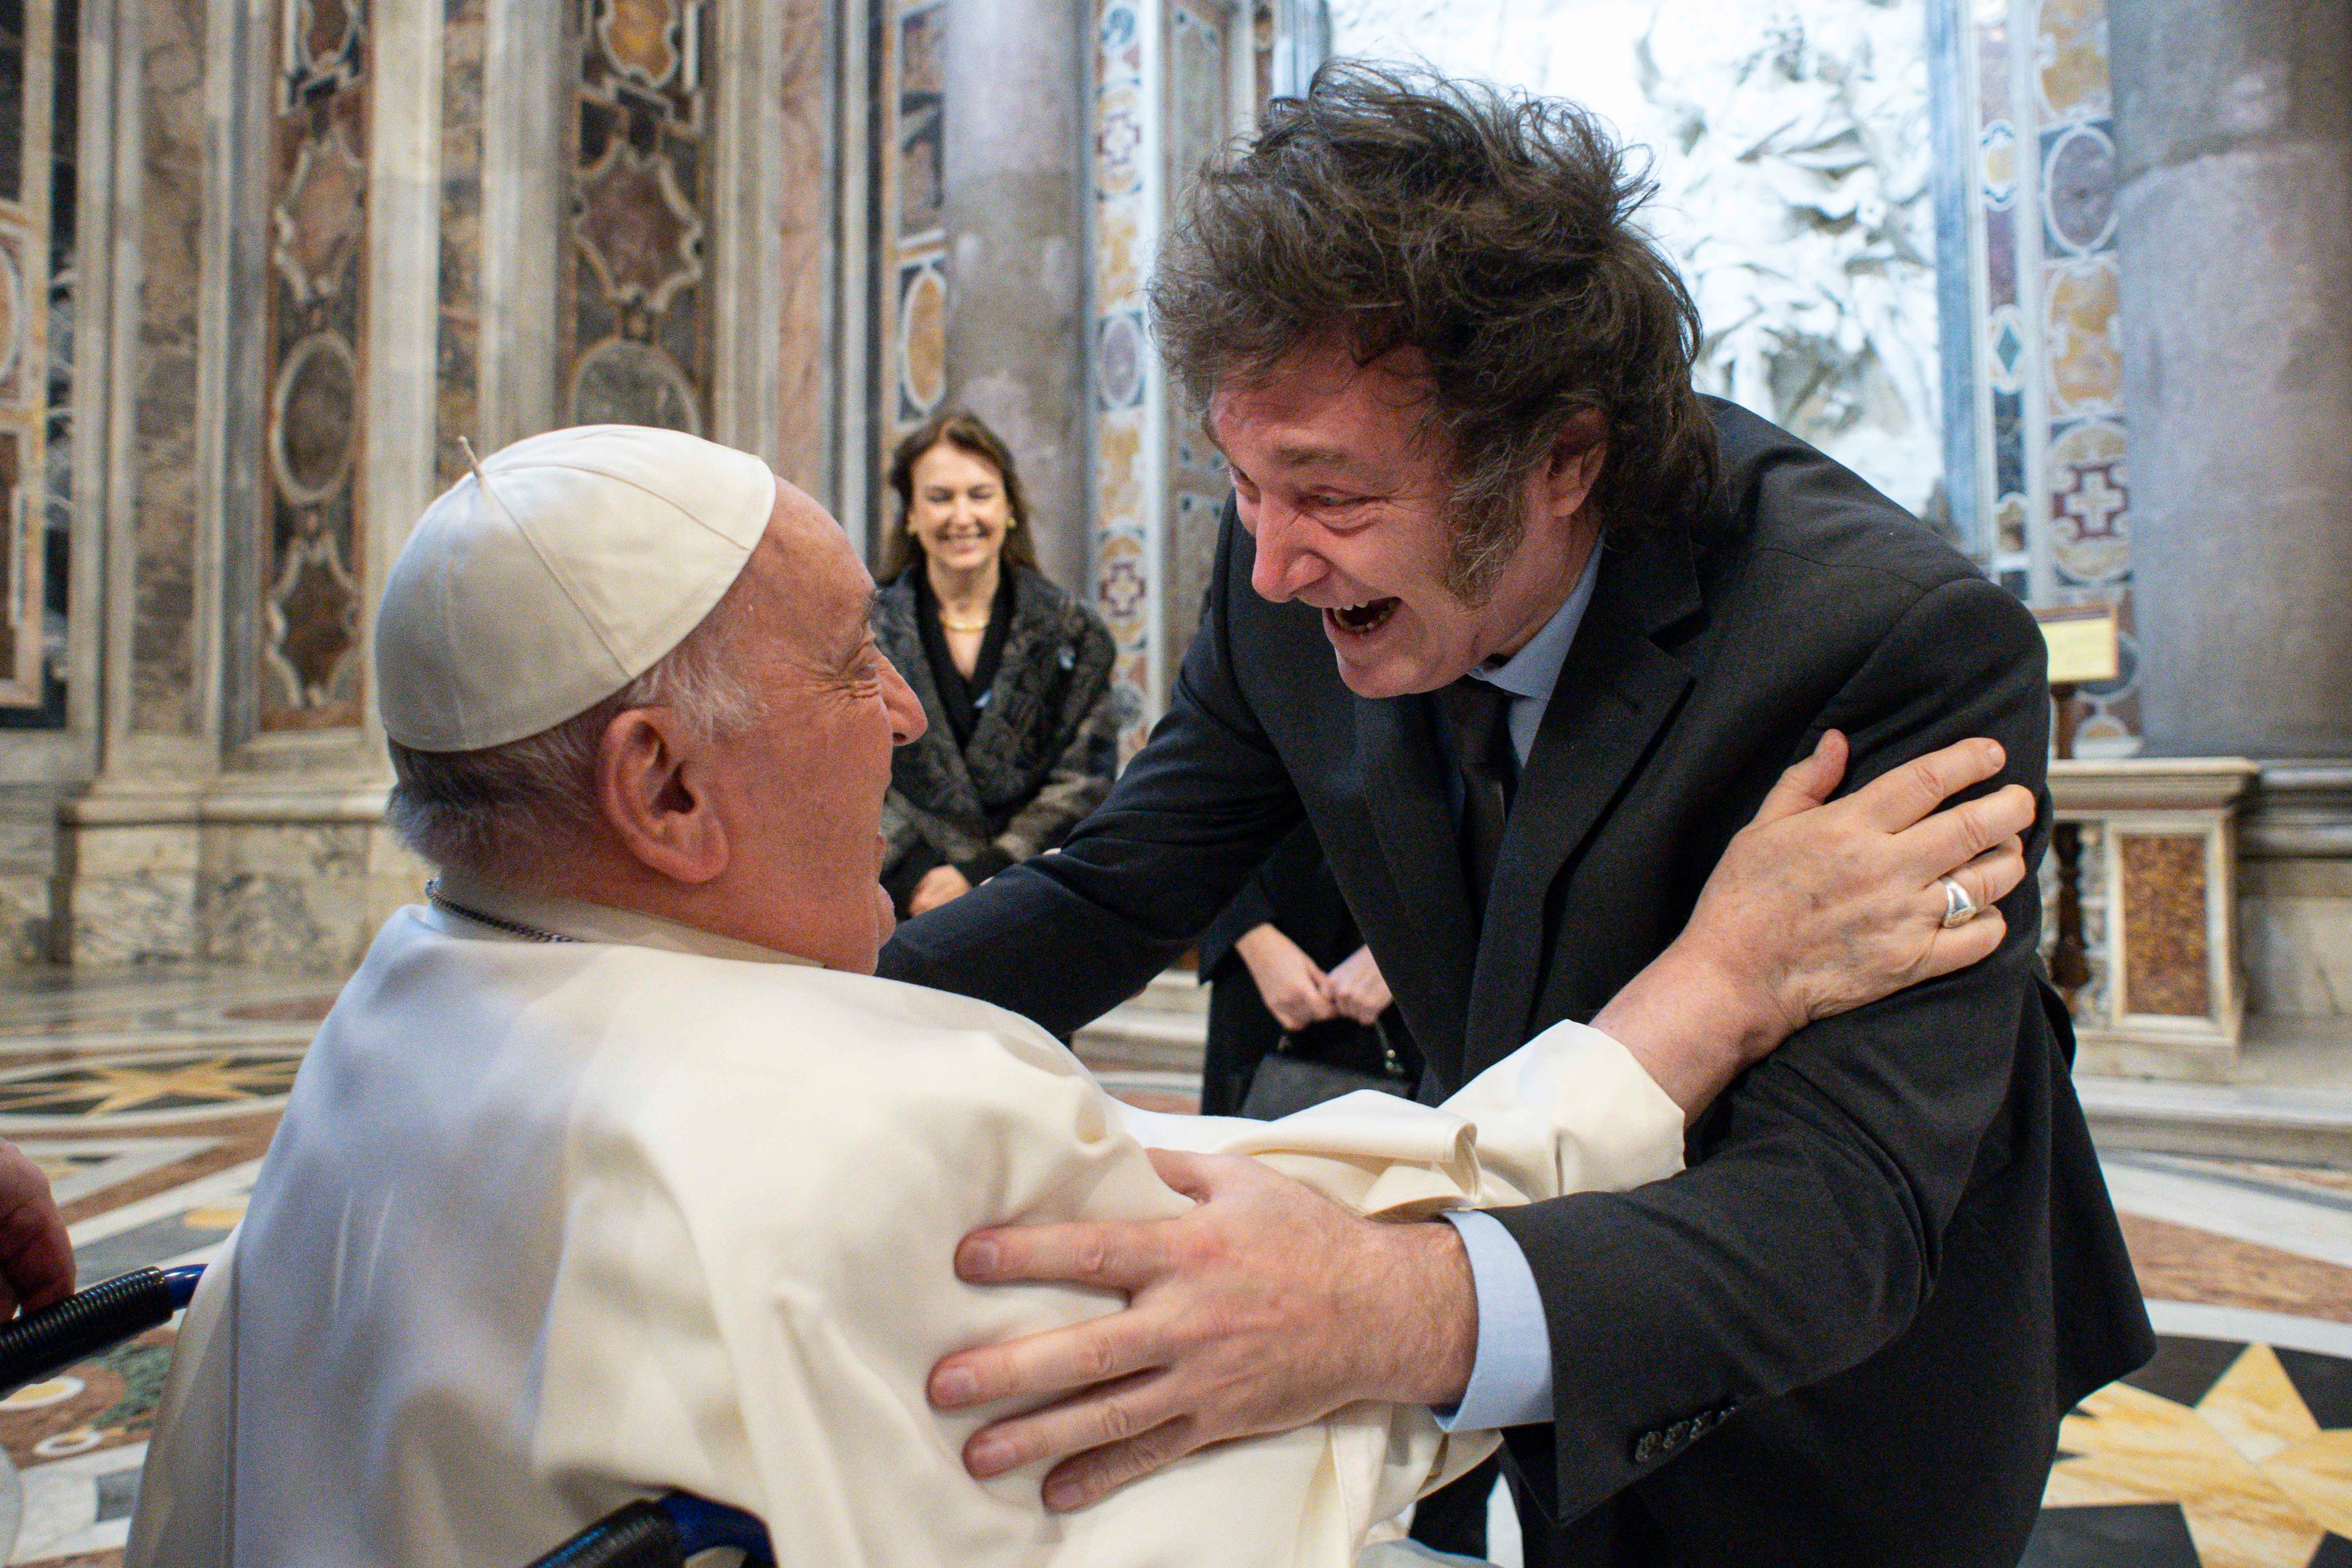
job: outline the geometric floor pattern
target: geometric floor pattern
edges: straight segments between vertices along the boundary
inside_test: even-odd
[[[2026,1568],[2352,1568],[2352,1173],[2247,1162],[2123,1152],[2107,1158],[2106,1172],[2162,1343],[2150,1366],[2088,1399],[2066,1420]],[[40,976],[0,997],[0,1132],[44,1166],[65,1211],[85,1285],[139,1266],[206,1260],[238,1219],[304,1047],[332,1000],[331,985],[230,972],[174,969]],[[169,1363],[173,1331],[166,1326],[0,1401],[0,1550],[5,1563],[56,1568],[119,1568],[155,1400]],[[1187,1109],[1197,1079],[1103,1061],[1108,1085],[1152,1109]]]
[[[237,1220],[309,1037],[332,1000],[333,986],[241,973],[154,970],[38,978],[0,997],[0,1131],[46,1170],[69,1226],[79,1282],[90,1284],[142,1265],[206,1261]],[[173,1331],[165,1326],[0,1401],[0,1447],[14,1473],[0,1479],[0,1525],[16,1520],[6,1561],[68,1568],[116,1568],[134,1503],[152,1412],[169,1365]]]
[[[2272,1346],[2168,1337],[2149,1367],[2093,1396],[2065,1422],[2046,1498],[2045,1553],[2071,1535],[2077,1549],[2102,1537],[2135,1539],[2146,1563],[2180,1565],[2352,1563],[2352,1362]]]

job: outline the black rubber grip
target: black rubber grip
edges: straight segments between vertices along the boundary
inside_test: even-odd
[[[121,1276],[0,1327],[0,1393],[9,1392],[104,1350],[121,1341],[169,1321],[176,1308],[161,1270],[150,1267]]]
[[[669,1514],[653,1502],[640,1500],[625,1506],[535,1561],[529,1568],[681,1568],[686,1555],[680,1531]]]

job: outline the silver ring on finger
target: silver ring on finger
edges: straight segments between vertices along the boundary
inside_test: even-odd
[[[1962,887],[1952,877],[1938,879],[1946,896],[1947,906],[1939,923],[1945,930],[1965,925],[1980,912],[1980,908]]]

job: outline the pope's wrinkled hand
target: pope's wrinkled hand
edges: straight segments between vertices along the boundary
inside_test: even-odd
[[[979,1429],[964,1447],[966,1468],[982,1479],[1044,1459],[1059,1460],[1043,1483],[1048,1508],[1076,1510],[1204,1446],[1250,1435],[1292,1429],[1360,1399],[1437,1405],[1459,1400],[1475,1356],[1476,1306],[1469,1264],[1454,1227],[1444,1223],[1382,1224],[1362,1220],[1251,1158],[1150,1151],[1160,1177],[1198,1205],[1175,1220],[999,1227],[971,1233],[957,1251],[957,1272],[971,1282],[1074,1281],[1129,1293],[1129,1308],[1080,1324],[946,1356],[932,1369],[929,1394],[944,1410],[1012,1399],[1068,1398]]]

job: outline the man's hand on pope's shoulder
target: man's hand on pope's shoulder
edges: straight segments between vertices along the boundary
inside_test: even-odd
[[[963,1449],[967,1468],[982,1479],[1043,1459],[1061,1460],[1045,1478],[1045,1502],[1055,1511],[1076,1509],[1203,1446],[1298,1426],[1360,1399],[1444,1405],[1461,1398],[1475,1358],[1477,1321],[1472,1271],[1454,1226],[1445,1223],[1383,1224],[1361,1219],[1247,1156],[1150,1152],[1162,1178],[1199,1205],[1182,1217],[1161,1221],[1042,1225],[976,1230],[958,1248],[957,1272],[973,1283],[1055,1280],[1128,1292],[1128,1308],[1087,1322],[943,1357],[929,1380],[933,1405],[950,1410],[1008,1399],[1057,1401],[976,1431]]]

